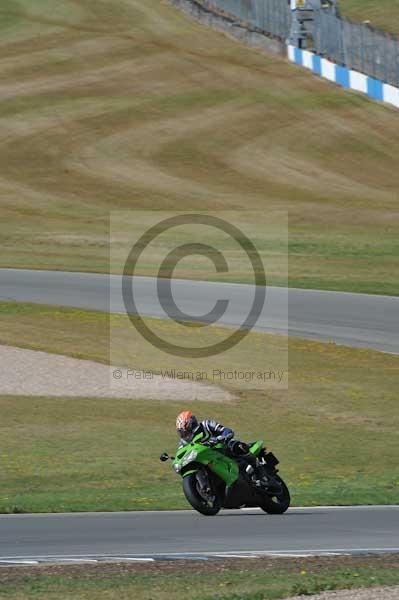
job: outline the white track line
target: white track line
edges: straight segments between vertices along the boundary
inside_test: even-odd
[[[7,560],[1,559],[0,562],[0,564],[13,564],[32,565],[38,565],[40,561],[34,560],[19,559],[13,560]]]
[[[192,552],[172,552],[154,553],[146,555],[135,554],[113,556],[108,554],[76,555],[72,556],[68,555],[48,556],[28,556],[0,557],[0,563],[20,561],[28,562],[47,561],[63,561],[67,560],[74,561],[97,562],[100,560],[125,560],[153,562],[158,557],[227,557],[234,557],[247,558],[269,556],[279,557],[320,556],[349,555],[354,553],[399,552],[399,547],[386,548],[355,548],[333,549],[286,550],[286,551],[269,550],[263,551],[240,550],[221,552],[204,551]]]
[[[155,558],[143,557],[136,557],[106,556],[108,557],[104,557],[103,556],[104,560],[120,561],[149,562],[155,562]]]
[[[220,553],[214,554],[216,553],[211,553],[207,556],[211,557],[220,558],[227,558],[225,557],[232,558],[244,558],[244,559],[248,558],[248,559],[252,558],[256,558],[256,556],[255,555],[241,554],[232,554]]]
[[[98,563],[98,559],[88,558],[83,557],[81,558],[66,558],[60,559],[54,558],[57,562],[74,563],[79,563],[83,562],[88,563]]]

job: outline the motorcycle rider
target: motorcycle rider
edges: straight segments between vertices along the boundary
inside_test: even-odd
[[[234,431],[213,419],[207,419],[200,422],[191,411],[187,410],[180,413],[176,419],[176,429],[181,441],[180,440],[179,448],[191,442],[194,437],[200,433],[203,435],[201,442],[206,443],[211,446],[221,442],[223,443],[231,455],[236,458],[243,473],[250,482],[255,485],[259,485],[260,481],[256,477],[257,458],[249,452],[250,446],[242,441],[234,440]]]

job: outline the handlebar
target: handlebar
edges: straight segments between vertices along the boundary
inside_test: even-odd
[[[210,447],[212,447],[220,443],[222,443],[222,440],[214,439],[210,439],[210,440],[203,442],[202,441],[202,445]]]

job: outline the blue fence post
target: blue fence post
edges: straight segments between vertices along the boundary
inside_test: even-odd
[[[336,65],[336,83],[342,86],[343,87],[348,88],[350,87],[349,74],[349,69],[340,65]]]
[[[368,76],[367,81],[367,94],[374,99],[378,100],[383,101],[383,85],[382,81],[376,79]]]

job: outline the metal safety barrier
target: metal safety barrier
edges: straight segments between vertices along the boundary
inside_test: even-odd
[[[306,25],[307,33],[306,47],[323,57],[392,85],[399,87],[399,38],[374,29],[365,23],[357,23],[341,17],[335,0],[295,0],[298,11],[311,8],[310,23]],[[278,38],[284,41],[289,40],[294,18],[293,0],[198,0],[204,5],[237,20],[237,24]]]

